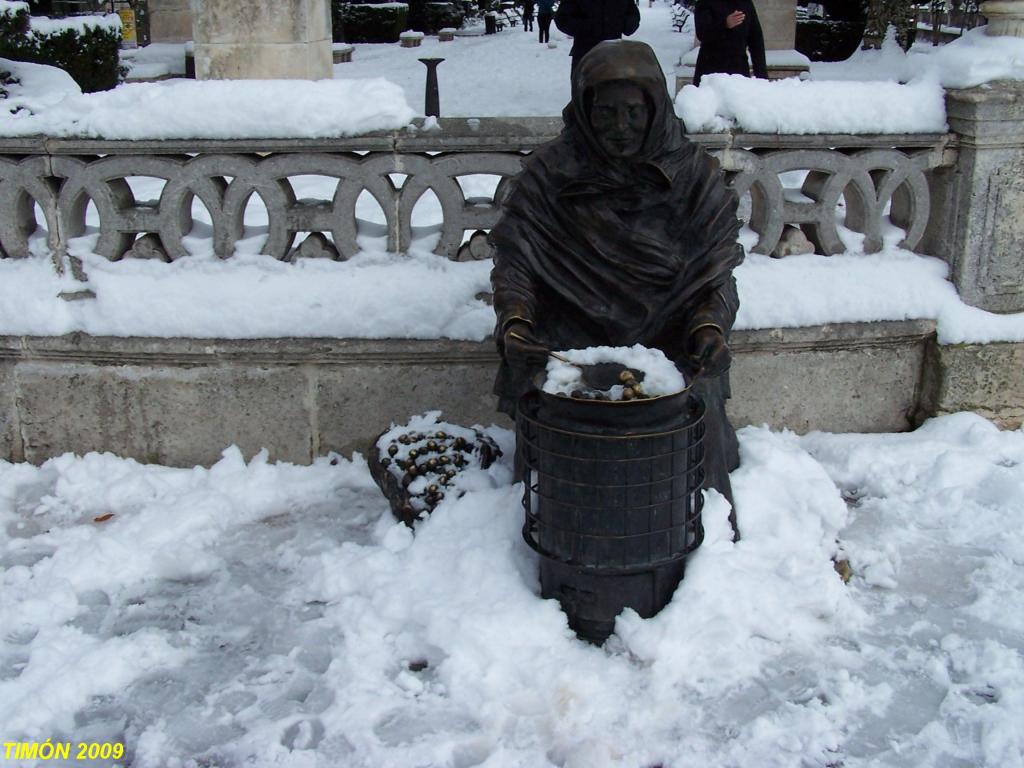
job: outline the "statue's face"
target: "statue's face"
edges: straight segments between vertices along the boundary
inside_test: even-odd
[[[623,82],[614,82],[597,85],[591,107],[590,120],[595,135],[602,148],[612,157],[629,157],[638,153],[642,147],[648,126],[649,109],[642,90],[638,86]]]

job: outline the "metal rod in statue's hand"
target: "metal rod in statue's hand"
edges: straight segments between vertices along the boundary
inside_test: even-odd
[[[514,331],[509,331],[508,336],[543,349],[549,356],[564,363],[580,369],[582,380],[590,387],[595,390],[606,391],[617,384],[623,383],[620,376],[624,370],[631,370],[618,363],[611,362],[584,364],[573,361],[558,353],[546,348],[534,341],[529,340]],[[642,382],[645,375],[644,371],[637,371],[632,373],[637,382]]]

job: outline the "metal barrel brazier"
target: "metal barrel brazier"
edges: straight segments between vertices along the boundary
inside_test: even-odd
[[[534,391],[521,398],[517,414],[517,449],[524,476],[525,540],[540,556],[542,596],[558,599],[579,637],[600,644],[613,632],[615,617],[627,606],[646,618],[654,615],[669,602],[684,572],[686,558],[702,541],[704,404],[688,391],[643,400],[621,401],[581,400]]]

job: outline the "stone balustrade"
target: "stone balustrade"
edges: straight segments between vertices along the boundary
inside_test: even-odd
[[[43,226],[55,262],[86,278],[68,252],[70,240],[99,227],[94,250],[109,259],[152,258],[169,261],[188,257],[201,203],[211,227],[210,250],[227,259],[246,232],[247,216],[258,201],[267,235],[262,251],[285,262],[312,256],[345,259],[358,250],[357,236],[376,235],[394,252],[404,252],[415,240],[452,259],[488,259],[487,237],[524,157],[562,128],[558,118],[466,120],[440,119],[440,130],[413,129],[334,140],[115,141],[44,138],[0,139],[0,258],[24,257]],[[265,446],[273,458],[305,462],[329,450],[362,449],[387,422],[438,407],[453,421],[487,423],[496,417],[489,388],[497,358],[491,341],[328,339],[262,339],[252,340],[99,338],[76,333],[63,337],[0,337],[0,458],[38,462],[67,451],[109,450],[142,460],[184,465],[214,462],[225,445],[236,443],[248,454]],[[692,137],[716,156],[741,200],[741,215],[758,236],[753,250],[769,255],[797,227],[823,256],[844,250],[840,224],[863,235],[864,251],[878,250],[887,221],[904,228],[904,245],[948,260],[953,280],[965,301],[1000,311],[1024,311],[1020,217],[1024,90],[1011,86],[965,90],[946,98],[951,134],[868,136],[701,135]],[[1013,428],[1024,418],[1023,344],[938,345],[933,320],[735,332],[731,416],[737,425],[769,423],[776,428],[863,431],[907,429],[930,415],[969,408]],[[440,221],[426,227],[413,213],[427,193],[436,195]],[[364,220],[366,195],[379,204],[380,222]],[[310,175],[317,177],[318,200],[308,197]]]
[[[98,218],[99,237],[94,250],[108,259],[155,258],[170,261],[189,256],[183,240],[195,226],[194,200],[202,202],[212,224],[212,250],[228,259],[245,230],[247,207],[255,195],[265,208],[268,233],[262,252],[283,261],[312,256],[346,259],[358,251],[357,236],[383,227],[357,217],[357,200],[366,193],[375,199],[383,216],[389,251],[406,252],[416,234],[412,210],[428,190],[436,195],[442,216],[435,252],[459,260],[489,258],[485,232],[497,222],[502,201],[526,154],[561,130],[559,119],[471,119],[441,119],[441,131],[409,130],[333,140],[131,141],[40,139],[0,139],[0,246],[9,258],[28,255],[28,240],[39,224],[48,231],[50,249],[63,258],[70,239],[85,234],[90,206]],[[788,224],[801,228],[819,254],[830,255],[845,250],[836,221],[864,235],[865,251],[878,251],[885,217],[905,230],[904,247],[917,248],[935,215],[928,175],[936,169],[951,166],[956,158],[956,137],[944,134],[881,136],[798,136],[717,134],[692,137],[718,157],[741,201],[741,213],[758,236],[754,252],[773,254]],[[318,199],[300,198],[296,180],[312,176],[327,180],[329,192]],[[131,182],[147,178],[158,183],[158,199],[138,199]],[[471,177],[490,176],[492,192],[482,197],[459,181]]]

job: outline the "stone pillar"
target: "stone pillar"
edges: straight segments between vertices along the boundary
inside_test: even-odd
[[[148,4],[150,21],[150,40],[155,43],[162,42],[185,42],[192,39],[192,19],[189,0],[149,0]]]
[[[795,43],[795,3],[782,0],[758,0],[756,7],[763,33],[767,50],[792,50]]]
[[[331,20],[328,0],[191,0],[196,79],[323,79],[332,77]]]
[[[980,10],[987,20],[986,34],[996,36],[1009,36],[1024,37],[1024,0],[990,0],[980,5]]]
[[[943,258],[950,264],[952,280],[965,303],[995,312],[1024,312],[1024,125],[1024,81],[1000,81],[969,89],[948,91],[946,97],[947,120],[951,130],[958,135],[960,145],[955,167],[934,175],[931,181],[933,194],[931,222],[923,250]]]
[[[795,50],[796,16],[795,18],[796,3],[791,0],[757,0],[756,6],[765,41],[768,74],[770,79],[777,79],[796,76],[809,70],[809,59]]]

